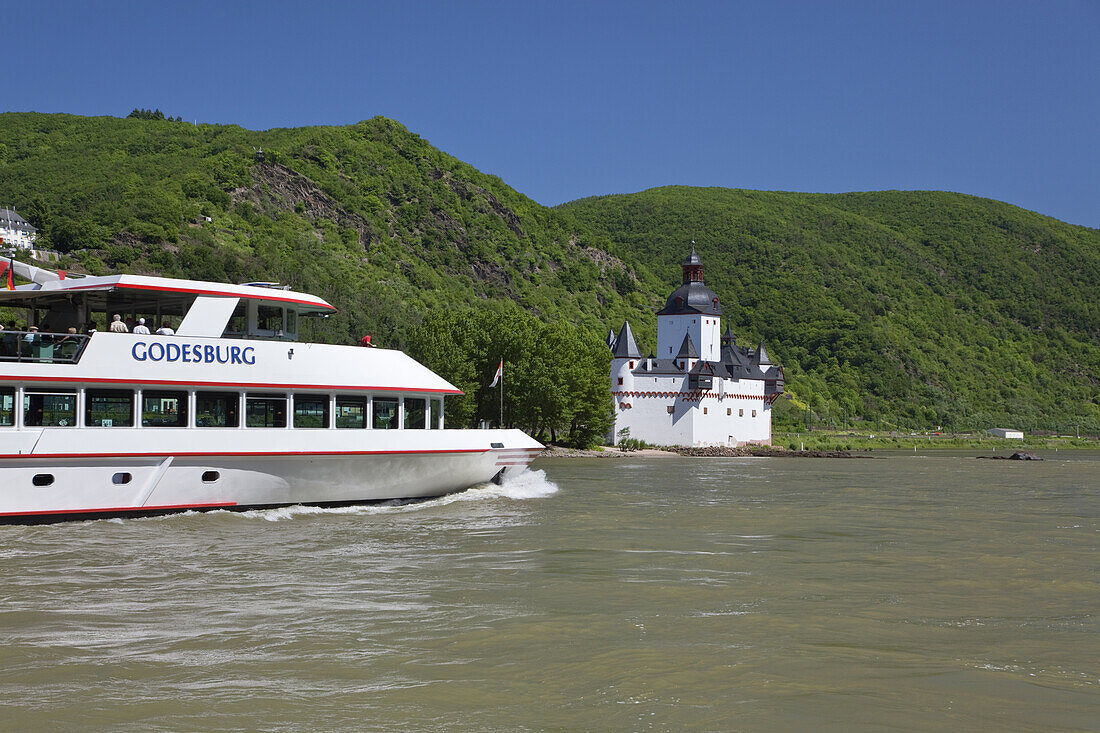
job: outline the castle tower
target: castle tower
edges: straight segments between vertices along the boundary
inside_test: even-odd
[[[625,321],[616,340],[612,352],[611,381],[611,389],[612,393],[632,391],[634,387],[634,377],[632,373],[641,357],[640,351],[630,328],[629,322]]]
[[[691,253],[682,264],[682,284],[669,297],[664,308],[658,312],[658,339],[657,358],[670,359],[676,356],[683,341],[688,336],[697,349],[698,358],[705,361],[719,361],[721,357],[720,323],[722,312],[717,294],[703,283],[703,266],[693,244]]]

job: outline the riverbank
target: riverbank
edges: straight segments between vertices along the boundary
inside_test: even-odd
[[[841,451],[905,450],[912,451],[915,447],[921,451],[938,450],[971,450],[997,453],[1021,450],[1100,450],[1100,440],[1092,437],[1026,435],[1023,440],[999,438],[967,434],[899,434],[873,435],[839,431],[814,431],[807,433],[794,433],[774,432],[772,441],[775,446],[785,446],[789,451],[810,450]]]
[[[592,458],[687,457],[789,457],[812,458],[838,458],[869,457],[866,455],[856,456],[845,450],[814,450],[792,451],[780,446],[749,445],[740,447],[686,447],[667,450],[650,448],[625,451],[610,447],[599,449],[586,450],[552,446],[548,446],[539,457],[558,458]]]
[[[558,446],[548,445],[539,457],[556,458],[618,458],[641,457],[675,457],[679,454],[671,450],[654,449],[642,449],[630,451],[621,451],[615,448],[589,449],[577,449]]]

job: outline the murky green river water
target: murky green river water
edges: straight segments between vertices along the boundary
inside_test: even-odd
[[[0,529],[0,730],[256,730],[283,731],[438,730],[1100,730],[1100,454],[1062,452],[1041,463],[976,460],[958,455],[902,455],[866,460],[754,459],[542,459],[538,471],[517,482],[410,506],[210,514]]]

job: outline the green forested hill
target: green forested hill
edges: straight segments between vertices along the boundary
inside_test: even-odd
[[[606,253],[606,243],[569,227],[567,218],[528,199],[505,184],[440,151],[395,122],[380,117],[349,126],[248,131],[236,126],[200,125],[172,121],[13,113],[0,115],[0,198],[45,232],[49,245],[71,256],[90,272],[125,270],[228,281],[277,280],[326,297],[341,310],[318,336],[341,340],[370,329],[385,343],[403,345],[408,328],[430,309],[511,301],[546,319],[565,319],[602,331],[609,312],[620,318],[634,307],[637,291],[657,288],[657,282],[640,283],[633,269]]]
[[[695,238],[709,285],[718,292],[736,333],[751,342],[764,338],[772,355],[784,363],[793,395],[827,419],[873,414],[888,424],[978,426],[1004,422],[1032,428],[1066,429],[1076,420],[1096,426],[1100,391],[1100,231],[1067,224],[999,202],[942,192],[886,192],[833,195],[669,187],[629,195],[594,197],[560,207],[616,243],[617,250],[648,262],[666,282],[675,278],[686,242]]]
[[[12,113],[0,115],[0,205],[14,205],[75,268],[97,273],[116,270],[231,281],[278,280],[328,298],[341,313],[316,327],[315,338],[346,342],[367,331],[384,343],[403,346],[433,309],[525,309],[547,322],[566,321],[604,333],[628,317],[645,347],[656,335],[653,314],[679,280],[679,266],[694,237],[713,286],[741,339],[765,339],[771,353],[786,365],[790,391],[824,420],[857,415],[891,424],[988,427],[993,422],[1064,429],[1076,418],[1100,431],[1097,397],[1100,368],[1100,234],[996,202],[937,192],[828,195],[678,188],[584,200],[551,210],[439,150],[393,121],[378,117],[350,126],[249,131],[235,126],[195,125],[177,121]]]

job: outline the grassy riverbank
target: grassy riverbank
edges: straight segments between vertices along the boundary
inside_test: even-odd
[[[773,444],[793,450],[911,450],[915,447],[919,450],[979,450],[998,451],[1073,449],[1085,449],[1100,450],[1100,440],[1093,437],[1025,435],[1023,441],[968,434],[900,434],[876,435],[837,431],[815,431],[810,433],[773,433]]]

